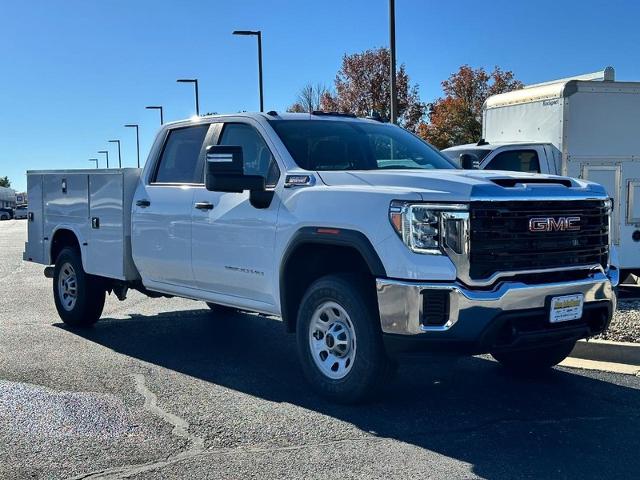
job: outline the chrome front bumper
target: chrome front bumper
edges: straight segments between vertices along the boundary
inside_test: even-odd
[[[453,330],[458,330],[466,338],[472,338],[475,334],[480,335],[482,329],[494,318],[504,312],[541,308],[545,308],[550,297],[554,296],[583,293],[585,305],[591,302],[606,301],[611,302],[611,312],[615,311],[616,299],[614,288],[618,283],[619,271],[613,266],[606,272],[601,268],[590,272],[586,278],[574,281],[539,284],[527,284],[516,281],[501,281],[492,291],[471,289],[457,282],[447,283],[435,283],[395,280],[380,278],[376,280],[378,302],[382,332],[386,334],[404,335],[437,336],[439,332],[454,340]],[[449,319],[443,326],[426,326],[422,324],[423,292],[432,289],[449,290]],[[548,275],[553,279],[553,272]]]

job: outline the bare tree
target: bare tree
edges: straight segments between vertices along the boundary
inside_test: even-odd
[[[298,93],[295,103],[290,106],[286,111],[293,112],[309,112],[321,110],[322,100],[329,92],[325,85],[318,83],[317,84],[307,83]]]

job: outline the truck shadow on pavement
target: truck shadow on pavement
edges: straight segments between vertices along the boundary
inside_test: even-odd
[[[317,397],[304,381],[298,362],[294,335],[284,335],[282,323],[273,319],[238,313],[219,318],[209,311],[197,310],[184,312],[168,312],[151,316],[133,315],[126,320],[104,319],[92,329],[72,333],[123,354],[209,382],[273,402],[287,402],[352,424],[364,431],[410,444],[471,464],[475,474],[487,478],[610,478],[637,478],[640,461],[640,394],[638,378],[557,369],[544,377],[527,379],[513,377],[494,362],[483,358],[467,358],[447,363],[427,361],[402,366],[396,379],[386,386],[380,398],[371,404],[356,406],[333,405]]]

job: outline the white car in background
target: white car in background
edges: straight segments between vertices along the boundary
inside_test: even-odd
[[[26,206],[18,206],[14,211],[14,219],[27,219],[28,217],[28,207]]]

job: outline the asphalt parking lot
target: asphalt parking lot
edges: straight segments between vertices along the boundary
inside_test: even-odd
[[[0,223],[0,478],[418,478],[638,478],[640,465],[640,377],[558,368],[545,378],[516,379],[487,358],[471,358],[453,362],[426,361],[402,366],[396,379],[385,387],[382,397],[373,404],[355,407],[334,406],[316,397],[306,386],[297,359],[293,337],[285,335],[279,321],[254,315],[236,314],[218,319],[202,303],[179,299],[150,299],[134,293],[123,303],[109,297],[101,322],[88,331],[70,331],[60,322],[53,303],[50,281],[42,277],[42,266],[21,262],[27,226],[23,220]]]

